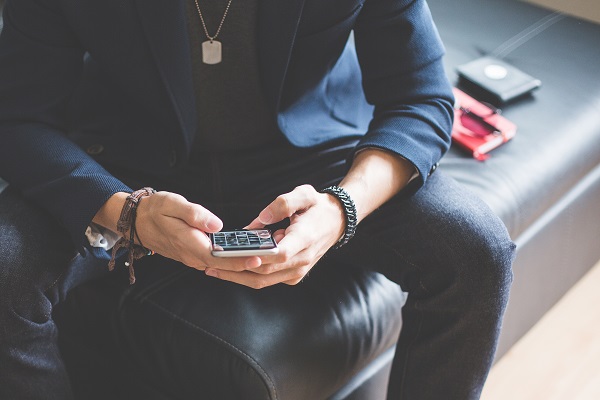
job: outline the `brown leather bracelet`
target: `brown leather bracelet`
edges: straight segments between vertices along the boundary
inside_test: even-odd
[[[156,192],[153,188],[145,187],[128,195],[121,211],[120,217],[117,223],[117,230],[123,236],[114,246],[112,250],[112,255],[108,265],[110,272],[114,269],[117,252],[122,248],[128,248],[128,256],[125,265],[129,270],[129,278],[130,284],[134,284],[136,280],[133,265],[134,261],[146,255],[151,255],[155,252],[144,247],[139,239],[136,230],[135,222],[137,214],[137,208],[141,199],[150,196]],[[140,244],[135,244],[136,236]],[[126,237],[129,230],[129,238]]]
[[[131,228],[132,220],[132,214],[137,207],[141,198],[156,193],[154,189],[147,187],[141,189],[133,192],[127,197],[125,202],[121,211],[120,217],[117,223],[117,229],[119,233],[125,235],[127,231]]]

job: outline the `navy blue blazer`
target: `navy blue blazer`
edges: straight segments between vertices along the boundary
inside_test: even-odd
[[[183,0],[7,0],[4,12],[4,28],[0,38],[0,176],[53,214],[68,231],[77,245],[82,246],[85,229],[104,202],[116,192],[131,190],[107,171],[118,166],[162,174],[186,162],[196,127],[195,104]],[[442,67],[443,48],[424,0],[259,0],[259,46],[261,84],[281,132],[296,146],[310,146],[344,136],[361,138],[357,149],[369,146],[393,151],[411,161],[420,173],[413,186],[420,187],[448,147],[452,118],[452,92]]]

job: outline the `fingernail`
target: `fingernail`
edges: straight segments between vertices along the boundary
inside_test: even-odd
[[[266,210],[259,214],[259,221],[264,224],[268,224],[272,221],[273,217],[272,213],[270,211]]]
[[[212,277],[217,277],[218,275],[216,270],[214,269],[207,269],[209,268],[205,269],[205,274]]]
[[[248,269],[252,269],[257,268],[262,264],[260,261],[258,265],[254,265],[257,263],[253,260],[255,259],[248,259],[245,263],[245,268]]]
[[[220,220],[216,219],[210,219],[207,223],[206,225],[209,230],[216,231],[220,230],[222,228],[222,224]]]

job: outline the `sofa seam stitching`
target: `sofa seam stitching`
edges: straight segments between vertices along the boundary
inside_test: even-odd
[[[231,343],[220,337],[183,318],[150,299],[146,298],[145,301],[179,321],[193,328],[218,341],[242,355],[255,367],[255,369],[263,379],[263,381],[270,390],[274,396],[274,400],[278,398],[275,384],[267,373],[255,359],[245,352]]]

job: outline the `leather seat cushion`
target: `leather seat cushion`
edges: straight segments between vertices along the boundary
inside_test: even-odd
[[[503,115],[518,125],[517,135],[512,141],[492,152],[492,158],[484,162],[474,162],[470,156],[454,146],[442,162],[441,168],[466,185],[486,201],[507,225],[513,238],[519,235],[563,196],[600,162],[600,80],[598,76],[600,61],[600,26],[516,0],[458,0],[450,2],[442,0],[429,0],[429,4],[447,50],[446,67],[452,83],[458,83],[454,67],[485,55],[497,53],[504,56],[503,60],[542,81],[542,87],[531,96],[502,106]],[[535,23],[539,28],[530,30]]]
[[[401,327],[401,309],[406,297],[398,286],[376,273],[344,268],[343,274],[336,265],[320,265],[298,286],[279,285],[258,291],[206,277],[202,272],[166,264],[163,258],[155,257],[143,259],[153,261],[136,267],[137,283],[129,288],[123,271],[73,291],[57,317],[64,338],[68,338],[66,360],[71,367],[80,364],[81,351],[89,351],[89,335],[104,335],[95,353],[86,357],[103,364],[109,353],[121,359],[122,371],[113,373],[148,388],[148,394],[168,393],[170,398],[191,398],[201,393],[204,398],[225,399],[258,398],[309,399],[323,398],[334,393],[368,364],[395,344]],[[114,362],[101,372],[88,372],[88,377],[73,379],[82,386],[96,375],[104,375]],[[88,337],[87,342],[78,347],[72,340],[77,337]],[[86,384],[97,392],[99,385]],[[107,335],[110,339],[112,349],[107,348]],[[113,328],[106,332],[103,324]],[[70,372],[82,375],[82,370]]]

